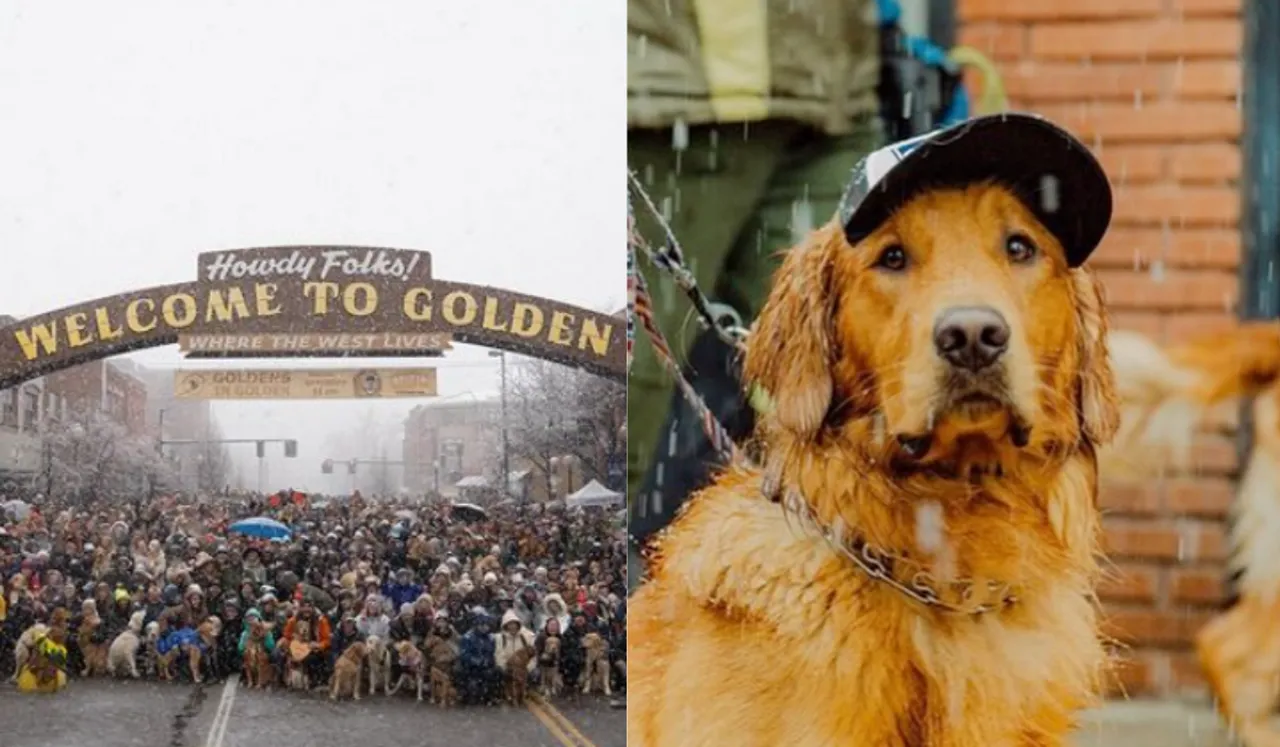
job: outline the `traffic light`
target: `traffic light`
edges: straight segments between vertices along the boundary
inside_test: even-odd
[[[333,459],[326,459],[322,463],[321,468],[322,474],[333,474]]]
[[[349,474],[355,475],[357,471],[357,460],[353,459],[348,462]]]
[[[287,458],[297,458],[297,440],[287,440],[284,442],[285,456]]]
[[[256,456],[260,459],[265,458],[265,443],[262,441],[256,441]]]

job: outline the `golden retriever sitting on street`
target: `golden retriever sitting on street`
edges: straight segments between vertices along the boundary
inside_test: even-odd
[[[349,646],[336,661],[331,682],[330,700],[336,700],[341,697],[351,697],[356,701],[360,700],[360,689],[362,670],[367,652],[365,643],[358,641]]]

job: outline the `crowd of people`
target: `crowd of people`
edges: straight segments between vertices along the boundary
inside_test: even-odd
[[[77,505],[40,496],[0,511],[0,569],[4,593],[0,603],[0,664],[23,689],[56,690],[80,676],[135,676],[207,682],[242,673],[261,683],[259,656],[265,651],[269,685],[325,689],[347,650],[387,652],[391,682],[412,674],[429,689],[451,687],[462,704],[494,704],[512,678],[557,679],[570,689],[589,681],[597,664],[607,692],[625,692],[626,560],[623,532],[614,516],[600,509],[566,510],[562,505],[501,503],[481,510],[440,500],[382,500],[362,497],[322,498],[283,490],[278,494],[180,500],[169,497],[119,504]],[[273,539],[243,534],[231,525],[248,517],[275,520],[291,531]],[[116,641],[136,637],[123,666]],[[248,650],[255,672],[245,672]]]

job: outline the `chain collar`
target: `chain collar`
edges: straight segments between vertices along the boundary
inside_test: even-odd
[[[770,501],[782,505],[783,509],[821,536],[833,550],[850,561],[869,577],[886,585],[912,600],[929,608],[952,614],[978,616],[1006,609],[1017,603],[1018,598],[1009,584],[989,580],[984,585],[969,579],[959,579],[941,584],[926,571],[918,571],[905,578],[895,573],[895,557],[873,546],[860,537],[846,539],[842,534],[821,523],[798,491],[789,488],[784,501],[779,490],[770,490],[766,480],[765,495]]]

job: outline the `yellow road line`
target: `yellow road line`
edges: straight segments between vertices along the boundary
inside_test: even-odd
[[[526,707],[543,725],[564,747],[581,747],[572,741],[568,735],[563,731],[552,717],[537,707],[532,699],[526,700]]]
[[[530,700],[539,704],[545,712],[557,721],[564,729],[575,737],[579,742],[581,747],[596,747],[595,743],[584,735],[569,718],[556,708],[548,701],[538,695],[534,695]]]

